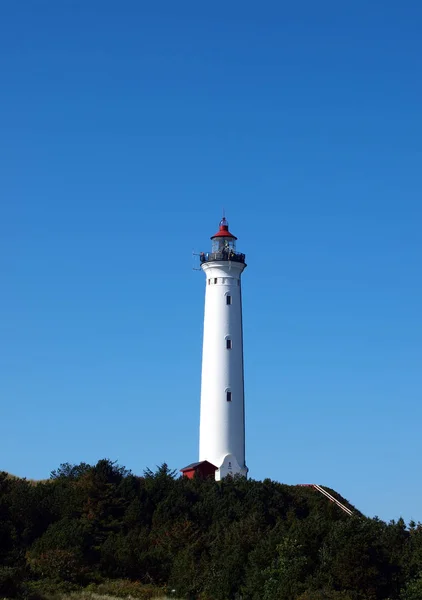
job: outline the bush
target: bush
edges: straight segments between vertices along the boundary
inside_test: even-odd
[[[14,598],[18,595],[19,589],[19,570],[15,568],[5,566],[0,568],[0,597]]]
[[[115,596],[119,598],[125,598],[129,597],[141,600],[148,600],[165,596],[165,590],[156,586],[143,584],[139,581],[135,581],[116,579],[118,580],[108,580],[99,584],[92,584],[88,586],[87,591],[93,592],[100,595],[106,595]]]
[[[48,579],[35,580],[28,580],[23,583],[19,597],[28,600],[52,600],[56,599],[58,600],[67,595],[81,589],[73,583]]]

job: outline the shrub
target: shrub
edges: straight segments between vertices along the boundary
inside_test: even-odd
[[[129,597],[141,600],[147,600],[161,598],[165,595],[165,590],[161,588],[152,585],[144,584],[138,581],[134,581],[118,579],[116,580],[108,580],[99,584],[92,584],[86,589],[100,595],[108,595],[120,598],[125,598]]]

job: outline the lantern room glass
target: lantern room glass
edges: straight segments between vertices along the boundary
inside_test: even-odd
[[[219,236],[212,239],[212,253],[220,253],[224,251],[224,250],[236,252],[236,241],[231,237]]]

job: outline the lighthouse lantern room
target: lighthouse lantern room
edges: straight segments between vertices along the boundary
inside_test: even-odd
[[[245,255],[236,251],[236,237],[230,232],[227,220],[222,218],[217,233],[211,237],[212,243],[211,251],[200,255],[201,267],[206,277],[201,388],[199,461],[207,461],[216,467],[215,478],[219,480],[228,475],[247,475],[248,470],[245,461],[245,425],[243,348],[241,275],[246,266]]]

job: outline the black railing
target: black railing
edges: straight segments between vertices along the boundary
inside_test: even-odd
[[[200,263],[206,262],[217,261],[230,261],[242,263],[245,263],[245,254],[235,252],[231,250],[225,251],[224,250],[220,252],[204,253],[200,253]]]

